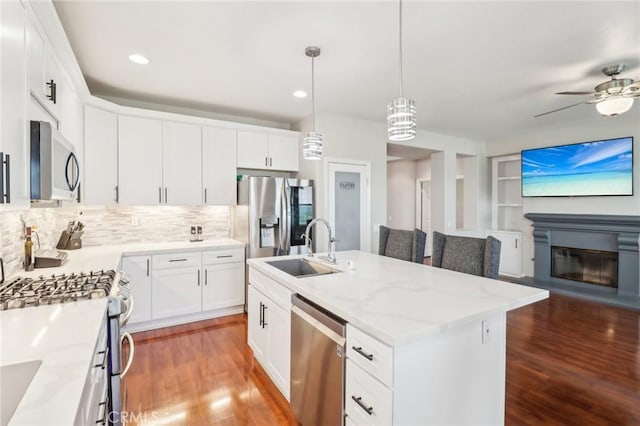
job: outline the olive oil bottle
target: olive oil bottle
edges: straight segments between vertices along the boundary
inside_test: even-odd
[[[25,243],[24,248],[24,267],[25,271],[32,271],[34,268],[34,263],[33,243],[31,237],[31,227],[26,227]]]

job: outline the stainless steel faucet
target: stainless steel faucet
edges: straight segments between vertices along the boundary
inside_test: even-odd
[[[325,219],[317,218],[314,219],[307,225],[304,236],[305,240],[305,245],[307,248],[309,257],[313,256],[311,245],[311,240],[309,237],[309,232],[312,227],[317,223],[323,223],[327,227],[329,234],[328,252],[326,260],[334,265],[336,262],[336,258],[335,254],[332,249],[332,245],[335,241],[335,239],[332,235],[332,230],[330,225]]]

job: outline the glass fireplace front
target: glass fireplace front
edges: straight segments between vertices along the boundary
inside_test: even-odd
[[[613,252],[553,246],[552,249],[551,276],[569,280],[615,288],[618,286],[618,253]]]

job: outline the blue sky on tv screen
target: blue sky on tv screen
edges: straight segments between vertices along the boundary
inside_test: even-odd
[[[602,141],[591,142],[530,150],[522,152],[522,171],[523,177],[545,176],[610,172],[632,172],[632,137]]]

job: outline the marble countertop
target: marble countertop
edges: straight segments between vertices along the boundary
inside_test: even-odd
[[[287,257],[247,259],[250,265],[293,291],[314,302],[379,340],[391,346],[401,345],[445,331],[452,327],[476,321],[496,313],[509,311],[548,298],[549,291],[476,276],[358,251],[337,252],[337,268],[343,272],[333,274],[296,278],[267,264],[268,261],[286,259]],[[355,267],[351,271],[347,266],[350,259]],[[305,256],[288,256],[292,258]]]
[[[10,421],[9,425],[62,425],[73,424],[80,401],[86,377],[92,365],[94,350],[107,307],[107,298],[46,306],[0,311],[0,366],[35,360],[43,361]],[[123,255],[147,255],[177,251],[196,251],[214,249],[243,248],[243,243],[229,238],[192,243],[188,242],[150,243],[90,247],[69,251],[68,261],[60,267],[37,269],[29,272],[21,271],[18,276],[28,277],[103,269],[117,269]]]
[[[86,247],[76,250],[67,250],[69,257],[66,263],[60,267],[44,268],[39,268],[29,272],[21,271],[16,275],[24,277],[37,277],[41,275],[47,275],[105,269],[117,269],[122,256],[133,255],[149,255],[175,251],[198,251],[210,249],[218,249],[218,250],[244,247],[244,243],[231,239],[214,239],[197,242],[191,242],[187,241],[179,242],[135,243],[131,244],[96,246]]]
[[[0,312],[0,365],[5,365],[41,359],[41,364],[27,389],[8,425],[68,425],[73,424],[81,399],[86,377],[93,365],[94,351],[107,308],[107,298],[87,301],[10,310]]]

